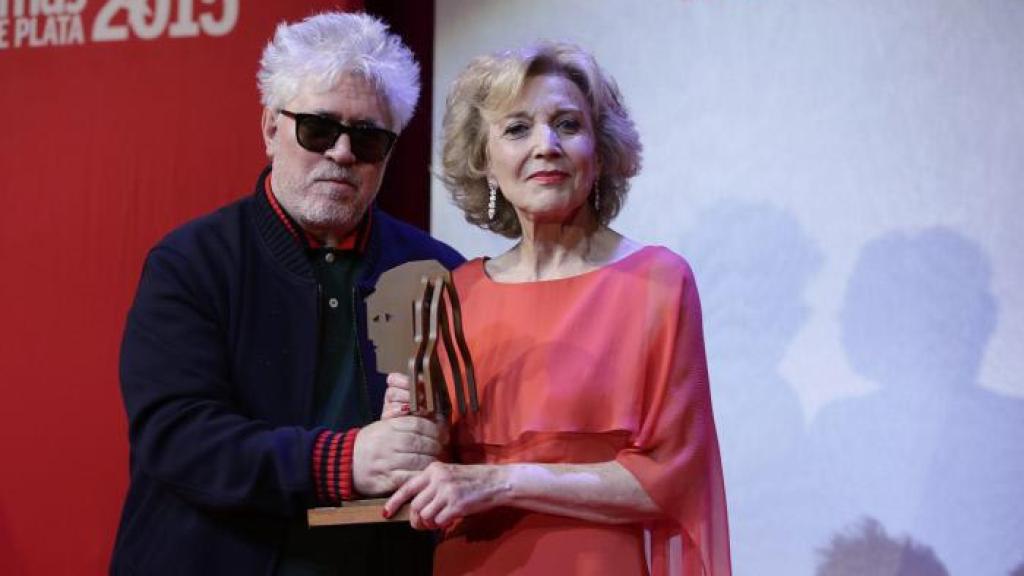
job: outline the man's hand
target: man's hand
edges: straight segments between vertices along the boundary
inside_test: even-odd
[[[409,378],[405,375],[400,373],[390,373],[387,377],[387,382],[388,386],[385,393],[381,417],[382,420],[410,414],[410,399],[411,395]]]
[[[356,437],[353,455],[353,481],[356,492],[365,495],[379,495],[393,492],[407,480],[436,460],[442,452],[443,445],[447,440],[447,427],[429,419],[412,416],[401,416],[375,422],[361,429]]]

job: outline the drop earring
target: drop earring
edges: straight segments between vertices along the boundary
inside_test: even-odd
[[[593,187],[593,205],[595,213],[600,213],[600,193],[599,180],[595,180]]]
[[[496,214],[497,190],[497,185],[492,181],[488,180],[487,185],[489,190],[488,211],[487,209],[488,221],[494,221]]]

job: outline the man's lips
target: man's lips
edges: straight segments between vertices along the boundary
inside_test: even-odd
[[[350,180],[343,178],[318,178],[315,182],[321,182],[325,183],[342,185],[348,187],[355,188],[359,188],[356,184]]]

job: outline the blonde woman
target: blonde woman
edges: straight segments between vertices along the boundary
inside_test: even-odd
[[[724,487],[709,392],[698,295],[691,271],[684,259],[665,248],[640,245],[609,228],[640,165],[640,141],[616,87],[589,54],[572,45],[549,43],[474,60],[455,82],[447,102],[443,159],[445,183],[470,222],[520,242],[498,257],[473,260],[457,270],[454,278],[463,306],[465,329],[480,389],[481,411],[455,420],[451,438],[457,463],[434,463],[403,485],[388,501],[385,515],[409,501],[413,527],[445,530],[435,557],[435,574],[673,574],[729,576],[730,569]],[[401,414],[408,399],[408,383],[402,375],[392,374],[383,415]]]

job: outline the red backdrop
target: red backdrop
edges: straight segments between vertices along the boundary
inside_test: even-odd
[[[361,1],[260,2],[236,0],[0,0],[0,263],[4,275],[0,287],[0,459],[0,574],[104,574],[127,481],[126,424],[118,390],[117,353],[123,323],[147,249],[173,226],[248,192],[265,160],[259,132],[260,107],[254,81],[260,52],[278,20],[299,18],[319,9],[363,6]],[[404,155],[417,155],[426,166],[425,140],[418,153],[403,134]],[[416,209],[422,225],[427,219],[422,198]],[[432,12],[419,21],[420,29],[432,26]],[[426,197],[426,170],[422,171],[423,188],[413,196]]]

